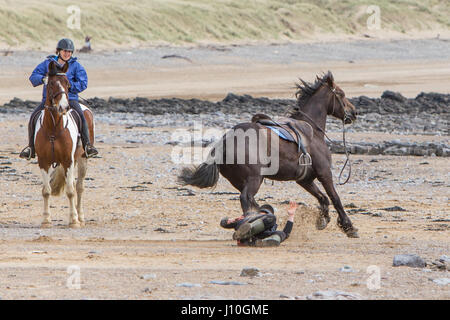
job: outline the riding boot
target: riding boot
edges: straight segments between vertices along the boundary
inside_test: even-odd
[[[278,234],[274,234],[264,239],[257,239],[254,246],[257,247],[272,247],[279,246],[281,242],[281,238]]]
[[[86,156],[86,158],[89,158],[98,154],[98,153],[97,149],[93,146],[92,146],[90,142],[88,129],[87,122],[84,117],[84,121],[82,123],[81,135],[81,139]]]
[[[38,113],[42,111],[44,107],[44,103],[42,103],[35,109],[30,117],[28,125],[28,146],[23,149],[20,154],[19,157],[24,159],[29,160],[32,158],[35,158],[35,154],[34,139],[36,119]]]
[[[233,234],[233,240],[238,240],[247,239],[264,231],[265,229],[264,221],[262,219],[258,219],[253,222],[249,223],[247,222],[241,225]]]
[[[79,105],[78,101],[74,100],[69,100],[69,103],[72,109],[73,109],[78,113],[80,117],[82,122],[80,131],[82,144],[83,144],[83,148],[85,151],[86,158],[89,158],[98,154],[98,153],[97,149],[93,146],[91,145],[90,140],[88,126],[87,122],[80,105]]]

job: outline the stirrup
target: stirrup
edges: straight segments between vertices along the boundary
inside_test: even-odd
[[[299,159],[299,165],[302,166],[308,166],[312,165],[312,161],[311,157],[309,153],[303,154],[305,153],[302,153]]]

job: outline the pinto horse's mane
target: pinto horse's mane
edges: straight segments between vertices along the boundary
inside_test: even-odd
[[[291,110],[290,115],[291,117],[295,116],[298,112],[300,110],[307,104],[312,96],[320,89],[322,85],[328,82],[334,82],[334,78],[330,70],[328,72],[322,75],[322,77],[317,76],[314,83],[310,83],[300,79],[300,83],[296,83],[297,90],[295,94],[297,101],[297,105]]]
[[[61,75],[65,75],[65,70],[67,70],[68,66],[68,65],[61,66],[58,62],[54,61],[51,61],[48,67],[48,76],[54,76]]]

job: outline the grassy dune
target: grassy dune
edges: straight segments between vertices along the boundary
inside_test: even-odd
[[[394,2],[386,0],[321,0],[317,1],[275,0],[133,0],[66,1],[54,0],[40,1],[36,0],[0,0],[0,46],[39,49],[54,45],[55,41],[64,36],[74,38],[78,47],[82,44],[85,35],[92,36],[96,46],[109,47],[126,45],[155,44],[236,43],[259,41],[286,41],[313,40],[326,34],[331,38],[344,35],[353,36],[372,32],[367,29],[367,6],[373,4],[379,6],[381,17],[381,31],[371,31],[386,34],[412,34],[422,31],[450,31],[450,8],[448,1],[428,0],[403,0]],[[81,9],[81,30],[67,28],[67,21],[70,15],[66,8],[74,3]]]

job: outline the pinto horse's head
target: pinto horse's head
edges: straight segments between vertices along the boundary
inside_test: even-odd
[[[333,74],[329,71],[324,78],[332,94],[330,105],[328,106],[327,113],[337,118],[342,120],[346,124],[351,123],[356,120],[357,112],[355,106],[345,97],[345,93],[340,87],[335,84]]]
[[[53,108],[60,114],[65,114],[69,110],[69,106],[68,95],[70,84],[66,76],[68,65],[66,62],[62,69],[56,61],[51,61],[49,65],[48,75],[47,90],[47,105]]]

